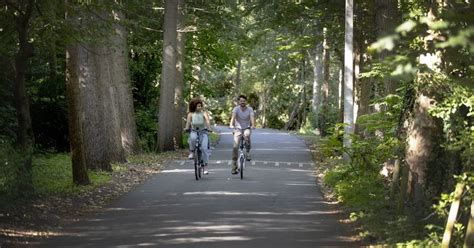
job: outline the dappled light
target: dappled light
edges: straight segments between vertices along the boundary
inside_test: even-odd
[[[277,193],[265,192],[260,192],[262,193],[256,192],[234,192],[216,191],[211,191],[207,192],[184,192],[183,195],[214,195],[233,196],[275,196],[276,194]]]
[[[0,247],[180,247],[352,247],[377,245],[385,247],[474,247],[473,183],[474,179],[474,6],[471,0],[416,0],[196,1],[174,0],[108,1],[0,0],[0,186]]]
[[[251,240],[251,238],[238,236],[228,236],[226,237],[210,237],[190,238],[178,238],[164,241],[161,243],[170,244],[189,244],[193,243],[212,242],[233,241],[246,241]]]

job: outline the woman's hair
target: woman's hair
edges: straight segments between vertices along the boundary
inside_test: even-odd
[[[198,104],[202,104],[200,105],[203,106],[203,103],[201,99],[197,97],[195,98],[194,98],[190,101],[189,106],[189,112],[193,113],[194,112],[196,111],[196,107]]]

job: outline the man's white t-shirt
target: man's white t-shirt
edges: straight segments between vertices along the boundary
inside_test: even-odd
[[[246,128],[250,126],[251,122],[250,123],[250,118],[254,116],[254,112],[252,108],[248,106],[243,110],[242,109],[240,106],[236,106],[233,110],[233,113],[235,113],[235,127],[238,128]]]

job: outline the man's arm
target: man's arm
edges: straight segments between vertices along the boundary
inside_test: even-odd
[[[256,128],[256,126],[254,114],[253,113],[250,117],[251,123],[251,128]]]
[[[234,128],[235,126],[235,120],[236,114],[233,110],[232,114],[229,126],[230,128]]]

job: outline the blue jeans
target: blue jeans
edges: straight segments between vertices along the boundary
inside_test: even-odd
[[[209,146],[209,139],[207,133],[203,133],[205,132],[201,133],[200,142],[201,140],[201,146],[200,148],[202,152],[202,157],[204,164],[208,164],[209,157],[210,153]],[[191,151],[194,151],[195,147],[196,147],[197,133],[198,132],[192,131],[190,134],[188,141],[189,146]]]

